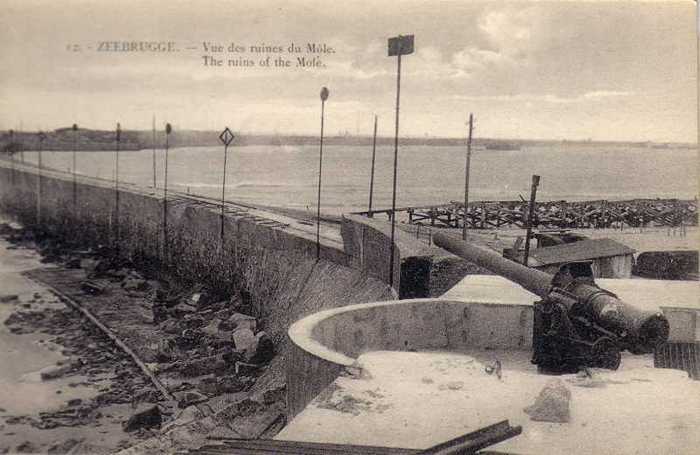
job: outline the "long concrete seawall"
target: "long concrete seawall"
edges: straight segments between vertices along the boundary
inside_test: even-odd
[[[40,176],[36,167],[0,162],[0,209],[24,223],[73,240],[86,247],[103,245],[118,246],[121,255],[130,259],[155,261],[166,266],[174,273],[202,283],[244,290],[250,294],[254,308],[266,322],[266,329],[277,341],[284,342],[287,329],[292,322],[317,310],[355,303],[396,299],[396,294],[378,274],[372,274],[358,267],[339,239],[322,238],[320,260],[316,260],[315,235],[302,225],[295,229],[294,221],[256,209],[241,207],[228,208],[224,221],[224,241],[221,240],[221,212],[219,207],[175,195],[167,200],[166,230],[163,226],[165,212],[162,192],[123,184],[119,188],[118,211],[115,183],[80,177],[74,184],[72,175],[44,170]]]

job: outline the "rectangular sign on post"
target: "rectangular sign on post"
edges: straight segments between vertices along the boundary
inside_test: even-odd
[[[414,53],[414,35],[410,35],[404,36],[398,35],[400,36],[389,38],[388,41],[388,56],[406,55]]]

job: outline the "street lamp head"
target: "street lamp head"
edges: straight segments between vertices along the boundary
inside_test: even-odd
[[[165,131],[168,135],[172,132],[172,128],[170,123],[166,123]]]
[[[325,87],[324,86],[321,90],[320,95],[321,100],[324,102],[326,101],[329,95],[329,90]]]

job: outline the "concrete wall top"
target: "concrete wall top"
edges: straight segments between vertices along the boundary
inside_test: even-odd
[[[396,228],[394,237],[396,246],[400,249],[402,258],[414,256],[431,256],[436,252],[426,244],[416,239],[413,235]],[[357,215],[344,214],[342,219],[366,226],[383,234],[390,238],[391,230],[391,223],[389,222]]]
[[[496,305],[489,302],[466,302],[443,299],[412,299],[351,305],[320,312],[298,321],[290,327],[288,334],[293,344],[314,356],[341,366],[350,366],[361,353],[377,350],[438,350],[463,351],[473,348],[508,349],[530,349],[532,336],[532,309],[525,305],[503,303]]]

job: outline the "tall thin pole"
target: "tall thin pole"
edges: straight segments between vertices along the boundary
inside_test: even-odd
[[[72,162],[73,192],[73,212],[74,217],[77,217],[77,182],[76,178],[77,146],[77,138],[78,128],[77,124],[73,124],[72,131],[73,129],[73,143]]]
[[[42,213],[42,171],[43,165],[42,161],[43,149],[43,144],[45,137],[44,133],[40,131],[39,134],[39,140],[38,163],[38,179],[37,202],[37,225],[41,223]]]
[[[372,211],[374,179],[375,169],[376,146],[377,132],[377,117],[375,114],[374,121],[374,129],[373,138],[372,155],[371,168],[370,185],[369,194],[368,213],[368,217],[373,217]]]
[[[471,150],[473,127],[473,114],[470,112],[469,119],[469,129],[468,133],[466,157],[465,170],[465,179],[464,200],[463,223],[462,240],[467,241],[467,228],[468,222],[467,217],[469,197],[469,188],[470,166]]]
[[[119,123],[117,123],[116,132],[115,168],[115,238],[115,244],[117,255],[119,255],[120,249],[120,227],[119,223],[120,213],[119,173],[119,160],[120,144],[121,128]]]
[[[163,259],[167,258],[168,250],[168,236],[167,229],[168,207],[167,202],[168,180],[168,166],[169,144],[169,135],[171,131],[171,126],[168,122],[166,125],[165,147],[164,174],[163,209],[163,242],[164,252]]]
[[[10,146],[9,150],[10,152],[11,170],[12,168],[11,179],[12,183],[14,186],[15,180],[15,159],[14,154],[15,156],[14,134],[14,130],[10,129],[9,133],[10,135]]]
[[[153,184],[153,188],[156,189],[156,120],[155,115],[153,115],[152,124],[152,156]]]
[[[26,163],[25,162],[24,145],[23,141],[22,143],[22,147],[20,151],[20,159],[22,164]],[[20,134],[22,132],[23,124],[21,120],[19,130]]]
[[[533,221],[535,210],[535,205],[537,188],[540,180],[540,176],[536,175],[532,176],[531,192],[529,206],[528,210],[527,227],[525,245],[525,249],[523,261],[523,265],[527,266],[529,257],[530,243],[532,232]]]
[[[224,239],[224,228],[225,206],[225,198],[226,182],[227,160],[227,152],[228,144],[224,144],[224,152],[223,175],[222,185],[221,206],[221,220],[220,233],[222,249],[223,249]]]
[[[395,214],[396,204],[397,176],[398,154],[399,119],[400,103],[400,87],[401,65],[401,52],[399,52],[397,58],[397,78],[396,101],[395,126],[394,156],[393,173],[393,184],[392,201],[391,224],[390,251],[389,285],[393,288],[394,280],[394,265],[395,244],[394,246],[395,235],[396,213]]]
[[[319,159],[318,185],[317,200],[317,215],[316,252],[317,260],[320,260],[320,218],[321,196],[322,174],[323,143],[324,133],[324,117],[325,103],[329,93],[327,88],[323,87],[320,95],[322,104],[321,105],[321,127],[320,136]]]

